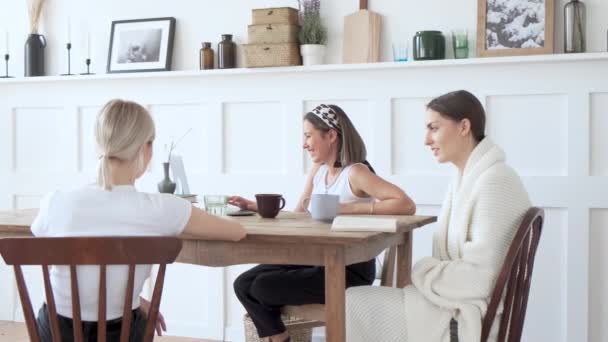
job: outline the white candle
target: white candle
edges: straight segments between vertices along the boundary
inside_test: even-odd
[[[87,58],[90,59],[91,55],[91,37],[90,32],[87,32]]]
[[[67,24],[67,35],[66,37],[67,43],[71,43],[71,19],[72,18],[68,17]]]
[[[5,30],[5,54],[9,55],[9,31],[7,30]]]

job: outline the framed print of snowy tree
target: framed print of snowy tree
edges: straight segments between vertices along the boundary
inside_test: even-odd
[[[482,57],[545,54],[553,53],[554,39],[554,0],[478,0],[477,47],[477,56]]]

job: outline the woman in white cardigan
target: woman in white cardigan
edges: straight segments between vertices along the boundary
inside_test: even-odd
[[[363,286],[348,289],[346,301],[347,342],[377,341],[446,342],[454,341],[471,342],[480,340],[482,322],[497,277],[513,237],[530,203],[527,193],[520,179],[513,169],[505,164],[505,153],[485,135],[485,112],[479,100],[469,92],[460,90],[437,97],[427,105],[427,131],[425,142],[440,163],[450,162],[456,166],[458,173],[449,188],[442,206],[433,240],[433,255],[417,261],[412,271],[412,284],[402,289]],[[489,341],[495,340],[501,314],[496,316]]]

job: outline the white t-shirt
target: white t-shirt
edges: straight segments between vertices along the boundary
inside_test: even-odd
[[[37,237],[101,236],[175,236],[182,232],[190,217],[192,208],[188,201],[169,194],[151,194],[139,192],[132,186],[115,186],[112,191],[106,191],[96,186],[91,186],[76,190],[52,192],[42,200],[39,213],[31,227],[32,233]],[[82,321],[97,321],[99,278],[99,266],[77,266]],[[111,320],[122,316],[128,273],[128,266],[108,266],[106,271],[107,305],[106,318]],[[68,266],[53,266],[49,272],[58,314],[72,319],[70,281],[70,274]],[[132,310],[140,306],[138,296],[141,292],[144,283],[151,271],[151,265],[138,265],[135,272]]]

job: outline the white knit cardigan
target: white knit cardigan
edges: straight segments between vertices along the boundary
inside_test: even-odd
[[[380,341],[377,331],[362,331],[367,324],[362,322],[361,312],[348,312],[352,310],[375,312],[386,310],[378,306],[394,304],[395,298],[386,298],[392,304],[384,303],[375,296],[370,296],[370,291],[380,291],[387,294],[392,290],[401,293],[399,300],[403,305],[393,318],[370,316],[369,320],[392,322],[385,326],[389,329],[401,329],[384,336],[400,336],[383,339],[419,342],[450,342],[449,323],[452,318],[458,321],[458,337],[461,342],[480,341],[482,320],[486,312],[488,302],[509,247],[519,225],[530,205],[530,201],[521,181],[513,169],[506,165],[504,152],[487,137],[478,144],[469,157],[462,176],[458,175],[450,186],[438,219],[438,226],[433,239],[433,256],[424,258],[416,263],[412,271],[412,284],[401,290],[372,288],[364,289],[347,292],[347,318],[354,317],[356,322],[347,322],[347,340]],[[362,298],[375,298],[368,308],[354,302]],[[495,339],[500,315],[496,316],[490,340]]]

